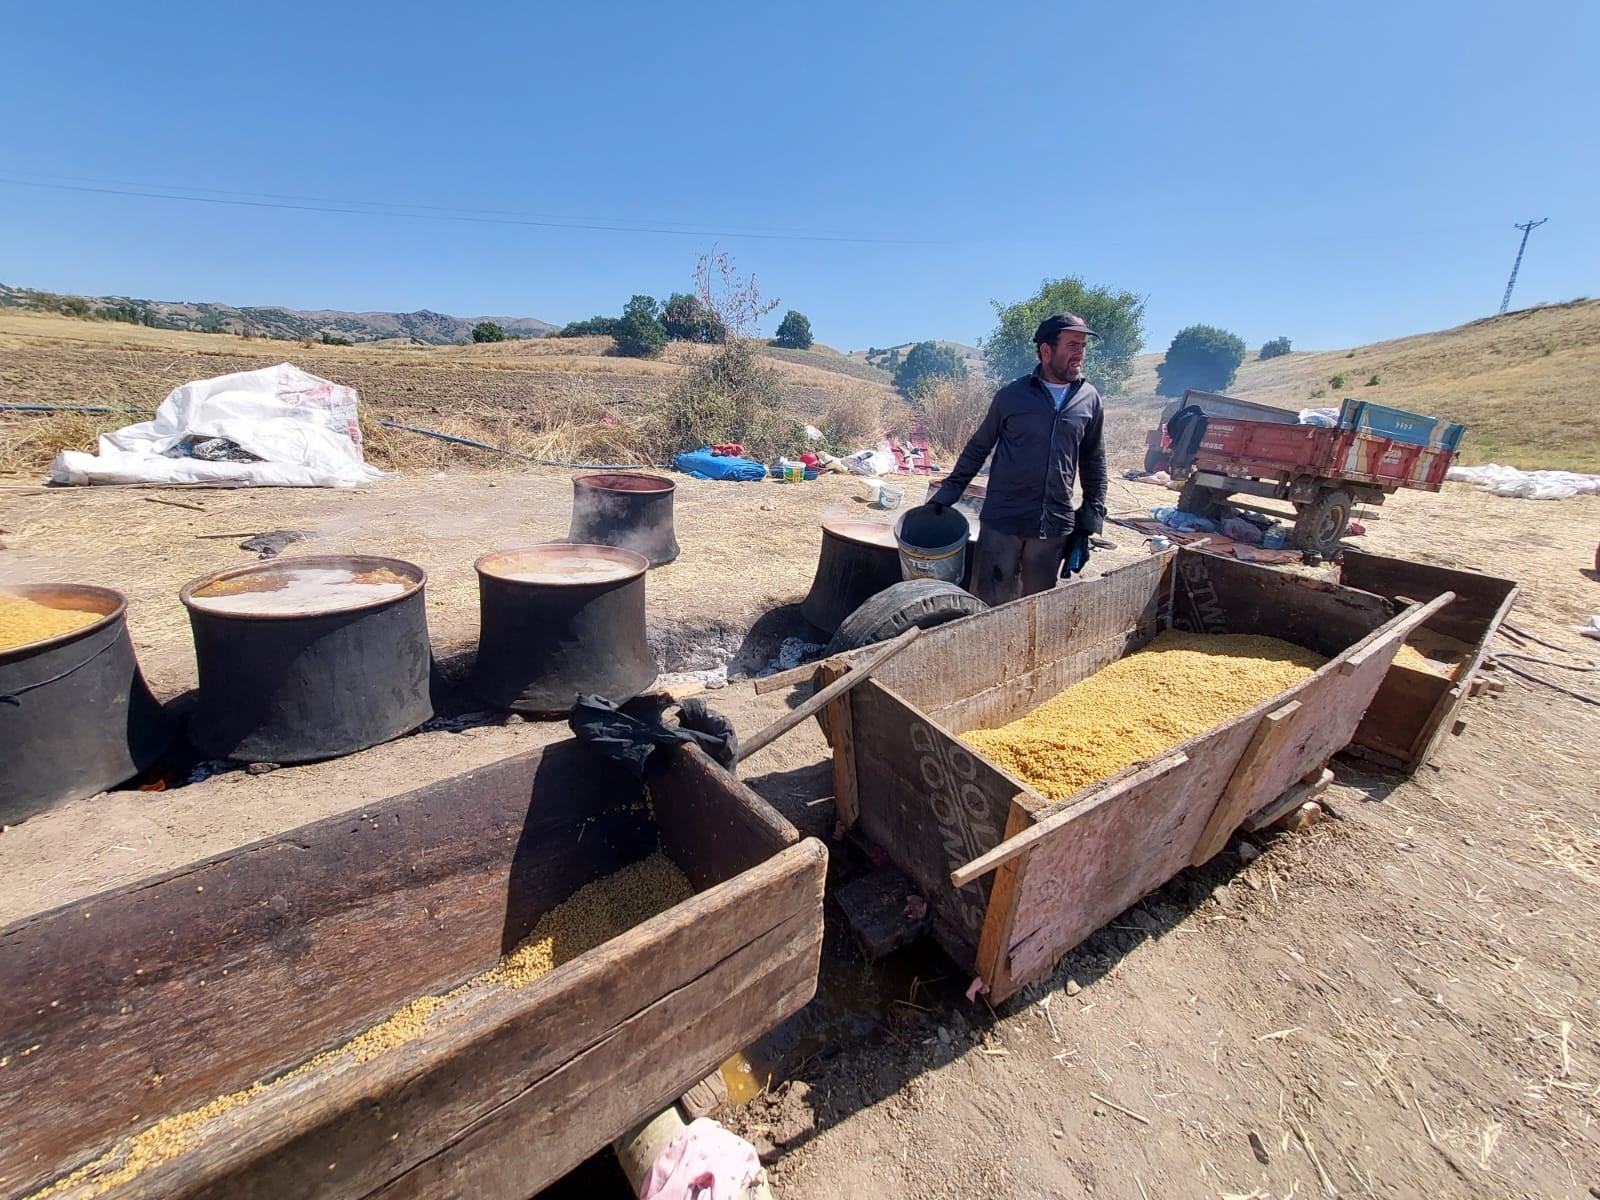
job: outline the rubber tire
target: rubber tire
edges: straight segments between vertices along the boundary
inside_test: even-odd
[[[985,611],[990,607],[975,596],[954,584],[938,580],[918,579],[895,584],[872,596],[843,621],[826,649],[824,657],[890,640],[912,626],[927,629],[966,616]]]
[[[1320,491],[1314,501],[1297,507],[1298,514],[1293,533],[1293,544],[1303,551],[1311,551],[1330,561],[1339,550],[1341,539],[1345,536],[1354,502],[1350,491],[1335,488]]]
[[[1180,494],[1177,507],[1182,511],[1210,519],[1216,519],[1219,515],[1225,499],[1225,494],[1190,480],[1186,482]]]

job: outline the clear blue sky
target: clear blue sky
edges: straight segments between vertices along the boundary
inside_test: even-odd
[[[1147,349],[1163,349],[1178,328],[1199,321],[1234,329],[1252,345],[1283,333],[1301,348],[1336,347],[1456,324],[1495,311],[1518,243],[1512,223],[1545,216],[1521,269],[1516,306],[1600,293],[1600,107],[1595,92],[1600,6],[1591,3],[1097,4],[412,4],[147,5],[86,3],[7,5],[0,66],[0,281],[70,292],[292,306],[537,316],[555,322],[618,311],[631,293],[689,290],[695,256],[716,241],[773,296],[809,315],[818,340],[846,349],[939,337],[972,343],[993,327],[990,299],[1016,300],[1065,273],[1148,296]],[[329,212],[41,188],[20,181],[354,210]],[[513,215],[477,222],[400,215]]]

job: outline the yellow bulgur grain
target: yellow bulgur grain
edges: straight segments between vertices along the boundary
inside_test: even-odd
[[[1316,653],[1280,639],[1250,635],[1205,635],[1165,632],[1145,648],[1115,662],[1049,700],[1021,718],[997,729],[968,731],[961,740],[1036,789],[1049,800],[1060,800],[1133,764],[1148,759],[1222,723],[1310,676],[1327,660]]]
[[[16,648],[86,627],[101,620],[105,613],[55,608],[17,595],[0,592],[0,651]]]
[[[527,937],[488,970],[441,996],[424,996],[413,1000],[384,1021],[333,1050],[325,1052],[270,1082],[257,1082],[191,1110],[166,1118],[136,1135],[123,1140],[99,1158],[26,1198],[39,1200],[83,1185],[90,1198],[130,1181],[149,1168],[178,1157],[191,1147],[197,1132],[215,1118],[324,1064],[347,1057],[360,1064],[413,1040],[438,1022],[430,1020],[452,999],[481,988],[519,989],[568,961],[692,896],[693,888],[674,863],[659,851],[642,861],[582,887],[566,901],[544,915]]]

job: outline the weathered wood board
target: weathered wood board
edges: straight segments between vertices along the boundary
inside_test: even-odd
[[[1451,679],[1397,665],[1389,672],[1358,728],[1350,747],[1351,752],[1411,774],[1430,760],[1468,694],[1488,652],[1495,633],[1517,600],[1517,584],[1511,580],[1347,549],[1341,561],[1341,578],[1346,584],[1381,596],[1426,602],[1449,590],[1457,599],[1426,622],[1424,628],[1466,644],[1472,652],[1461,670]]]
[[[698,889],[690,899],[522,988],[466,993],[419,1038],[370,1060],[318,1067],[214,1120],[189,1151],[108,1192],[116,1197],[450,1195],[528,1197],[803,1005],[816,987],[826,853],[694,748],[675,749],[645,795],[638,782],[570,740],[15,924],[0,932],[0,1102],[9,1131],[0,1145],[0,1195],[23,1195],[159,1118],[276,1075],[360,1033],[418,995],[439,994],[487,967],[578,887],[663,847]]]
[[[1264,753],[1251,759],[1210,839],[1216,843],[1347,744],[1415,616],[1408,620],[1390,598],[1196,552],[1182,551],[941,626],[854,693],[852,762],[862,831],[923,889],[957,961],[979,969],[996,1001],[1043,974],[1072,946],[1192,862],[1208,824],[1269,713],[1286,709]],[[1187,761],[1160,777],[1141,780],[1142,763],[1054,805],[959,741],[957,733],[1002,724],[1150,640],[1170,616],[1173,626],[1197,632],[1269,634],[1316,649],[1331,660],[1310,678],[1179,747]],[[1052,827],[997,873],[956,888],[949,873],[1044,821]]]

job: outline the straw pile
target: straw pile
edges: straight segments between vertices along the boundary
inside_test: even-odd
[[[452,1000],[468,992],[490,987],[518,990],[574,958],[691,896],[694,890],[678,868],[659,850],[648,858],[579,889],[570,899],[544,915],[530,934],[492,968],[442,996],[426,996],[413,1000],[386,1020],[339,1047],[319,1055],[270,1083],[260,1082],[165,1119],[114,1147],[101,1157],[27,1198],[39,1200],[85,1185],[91,1198],[130,1181],[146,1170],[184,1154],[206,1123],[320,1066],[342,1058],[360,1064],[411,1041],[449,1017],[433,1018]]]
[[[1052,800],[1064,799],[1093,783],[1211,729],[1310,676],[1327,660],[1315,653],[1280,639],[1248,635],[1202,635],[1167,632],[1139,651],[1113,663],[1008,725],[993,730],[972,730],[962,740]]]

